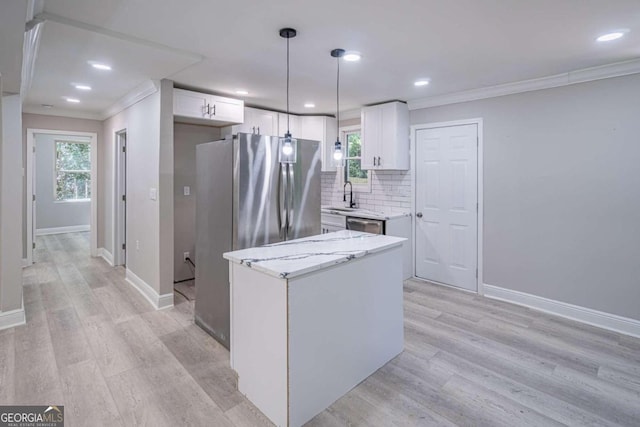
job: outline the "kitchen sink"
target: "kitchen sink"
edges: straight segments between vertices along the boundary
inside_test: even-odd
[[[327,207],[323,209],[332,210],[349,212],[360,210],[360,209],[355,208],[341,207],[340,207]]]

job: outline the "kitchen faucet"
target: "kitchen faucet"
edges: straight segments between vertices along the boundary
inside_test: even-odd
[[[346,202],[346,185],[349,184],[350,188],[349,208],[354,208],[356,204],[354,200],[353,199],[353,191],[352,184],[349,180],[344,183],[343,190],[343,201]]]

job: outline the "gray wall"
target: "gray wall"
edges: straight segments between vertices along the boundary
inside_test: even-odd
[[[65,131],[88,132],[97,133],[98,161],[97,169],[98,175],[97,213],[98,219],[98,248],[104,247],[105,239],[105,213],[107,210],[105,206],[105,183],[106,185],[104,161],[106,145],[103,136],[103,125],[101,121],[94,120],[40,115],[24,113],[22,116],[22,123],[23,139],[22,143],[23,151],[22,157],[23,167],[26,171],[26,147],[27,129],[60,130]],[[26,257],[26,246],[27,232],[25,219],[22,229],[23,251],[22,258]],[[23,213],[23,218],[26,218],[26,197],[23,197],[22,205]],[[23,194],[26,194],[26,177],[23,181]]]
[[[21,136],[21,101],[19,95],[2,96],[0,103],[0,312],[20,309],[22,305],[21,233],[22,219],[21,213],[22,191],[20,180],[22,175],[21,162],[22,151]],[[2,86],[0,81],[0,93],[2,93]]]
[[[175,281],[195,277],[187,264],[183,262],[183,252],[190,252],[190,258],[195,261],[195,236],[196,174],[196,162],[195,149],[197,144],[220,139],[221,133],[220,128],[179,123],[175,123],[174,128],[174,253],[174,269]],[[191,195],[185,196],[183,190],[185,186],[190,186]]]
[[[427,109],[411,111],[411,125],[482,117],[484,122],[484,283],[523,292],[640,320],[640,125],[640,74],[563,87]]]
[[[90,143],[90,138],[86,137],[40,134],[36,134],[35,142],[36,152],[35,172],[36,170],[35,189],[37,199],[36,208],[36,229],[89,225],[90,219],[91,205],[90,201],[57,202],[54,197],[55,179],[54,173],[55,151],[55,140],[76,141]]]

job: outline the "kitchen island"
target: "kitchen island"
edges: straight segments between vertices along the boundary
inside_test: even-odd
[[[298,426],[305,423],[401,352],[403,348],[402,242],[406,239],[345,230],[259,247],[224,253],[224,257],[229,260],[231,292],[231,365],[238,375],[238,389],[277,426]]]

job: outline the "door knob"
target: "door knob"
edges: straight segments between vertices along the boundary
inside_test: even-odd
[[[417,214],[416,212],[416,217],[418,218],[422,218],[423,215],[422,212],[418,212]]]

